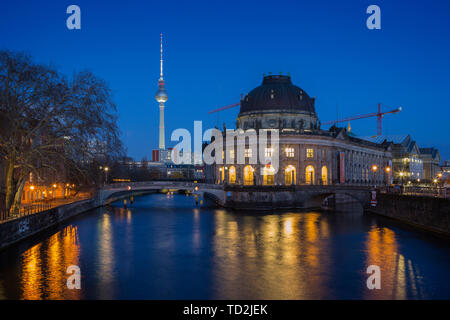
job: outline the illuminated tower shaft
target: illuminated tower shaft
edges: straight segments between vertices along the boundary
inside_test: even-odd
[[[164,105],[168,98],[167,92],[165,88],[165,85],[163,77],[163,54],[162,37],[161,33],[161,49],[160,72],[160,78],[158,82],[158,90],[155,97],[157,102],[159,102],[159,110],[160,114],[159,121],[159,150],[165,150],[165,137],[164,114]]]
[[[159,107],[160,116],[159,119],[159,149],[164,150],[165,148],[165,135],[164,116],[164,102],[160,102]]]

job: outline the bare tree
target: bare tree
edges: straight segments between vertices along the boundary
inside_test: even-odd
[[[75,74],[72,79],[68,79],[49,66],[40,65],[33,62],[30,56],[23,53],[0,51],[0,154],[7,166],[6,182],[6,210],[13,213],[19,208],[22,192],[25,184],[31,173],[37,180],[46,182],[49,172],[59,172],[63,169],[68,174],[89,181],[90,169],[93,163],[119,157],[123,154],[123,148],[116,123],[116,109],[111,97],[111,92],[105,82],[87,71]]]

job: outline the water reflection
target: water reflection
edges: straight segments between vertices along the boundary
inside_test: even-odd
[[[114,276],[113,272],[114,268],[113,236],[111,224],[111,218],[108,213],[104,213],[99,221],[98,226],[99,231],[98,234],[98,266],[97,270],[98,286],[98,295],[100,299],[110,299],[114,297],[114,285],[113,287]]]
[[[450,298],[450,278],[448,274],[450,243],[399,228],[388,221],[349,210],[332,213],[313,212],[257,213],[234,212],[195,206],[194,198],[169,193],[136,198],[134,204],[125,209],[121,202],[110,208],[103,208],[84,215],[58,230],[0,252],[0,298],[17,299],[249,299],[411,299]],[[66,269],[70,265],[80,265],[82,282],[82,290],[68,290]],[[366,286],[367,275],[366,270],[369,265],[378,265],[381,269],[381,290],[369,290]]]
[[[372,265],[380,266],[381,270],[381,275],[382,291],[375,290],[373,291],[365,291],[367,298],[379,298],[383,297],[389,299],[422,298],[419,290],[420,286],[420,275],[418,270],[413,267],[412,260],[399,253],[398,245],[395,232],[385,227],[382,228],[374,227],[368,233],[366,242],[367,252],[367,266]]]
[[[67,290],[66,283],[68,275],[66,273],[67,267],[71,265],[79,265],[79,244],[77,232],[77,227],[69,226],[58,232],[45,241],[34,246],[23,253],[23,260],[21,268],[22,273],[21,278],[21,283],[22,299],[29,299],[33,300],[46,299],[76,299],[80,298],[80,290]]]
[[[329,229],[328,222],[322,219],[319,213],[252,216],[229,215],[224,211],[216,215],[216,232],[213,240],[215,255],[220,258],[214,269],[214,277],[217,281],[215,287],[220,288],[217,298],[227,298],[232,296],[238,299],[285,299],[314,298],[322,295],[329,277],[324,271],[332,268],[330,257],[326,252]],[[251,283],[253,286],[243,286],[242,283]]]

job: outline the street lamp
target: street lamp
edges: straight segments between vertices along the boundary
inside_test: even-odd
[[[109,168],[108,167],[104,167],[105,175],[105,184],[107,184],[108,180],[108,174]]]
[[[373,174],[374,185],[376,188],[376,171],[378,170],[378,166],[374,164],[373,166],[372,164],[372,169],[371,167]]]
[[[401,172],[399,174],[401,178],[401,184],[403,187],[403,178],[404,174],[405,173]]]
[[[391,168],[388,165],[385,169],[385,171],[387,175],[387,178],[386,176],[387,183],[385,184],[389,185],[391,184],[390,177]]]

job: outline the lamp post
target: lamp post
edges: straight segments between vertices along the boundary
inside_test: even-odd
[[[105,184],[109,183],[108,182],[108,174],[109,168],[107,167],[104,168],[105,174]]]
[[[391,169],[388,165],[385,169],[385,171],[387,175],[387,183],[388,185],[391,184],[390,181],[390,175]]]
[[[378,170],[378,166],[374,164],[371,168],[373,173],[374,186],[376,189],[376,171]]]

